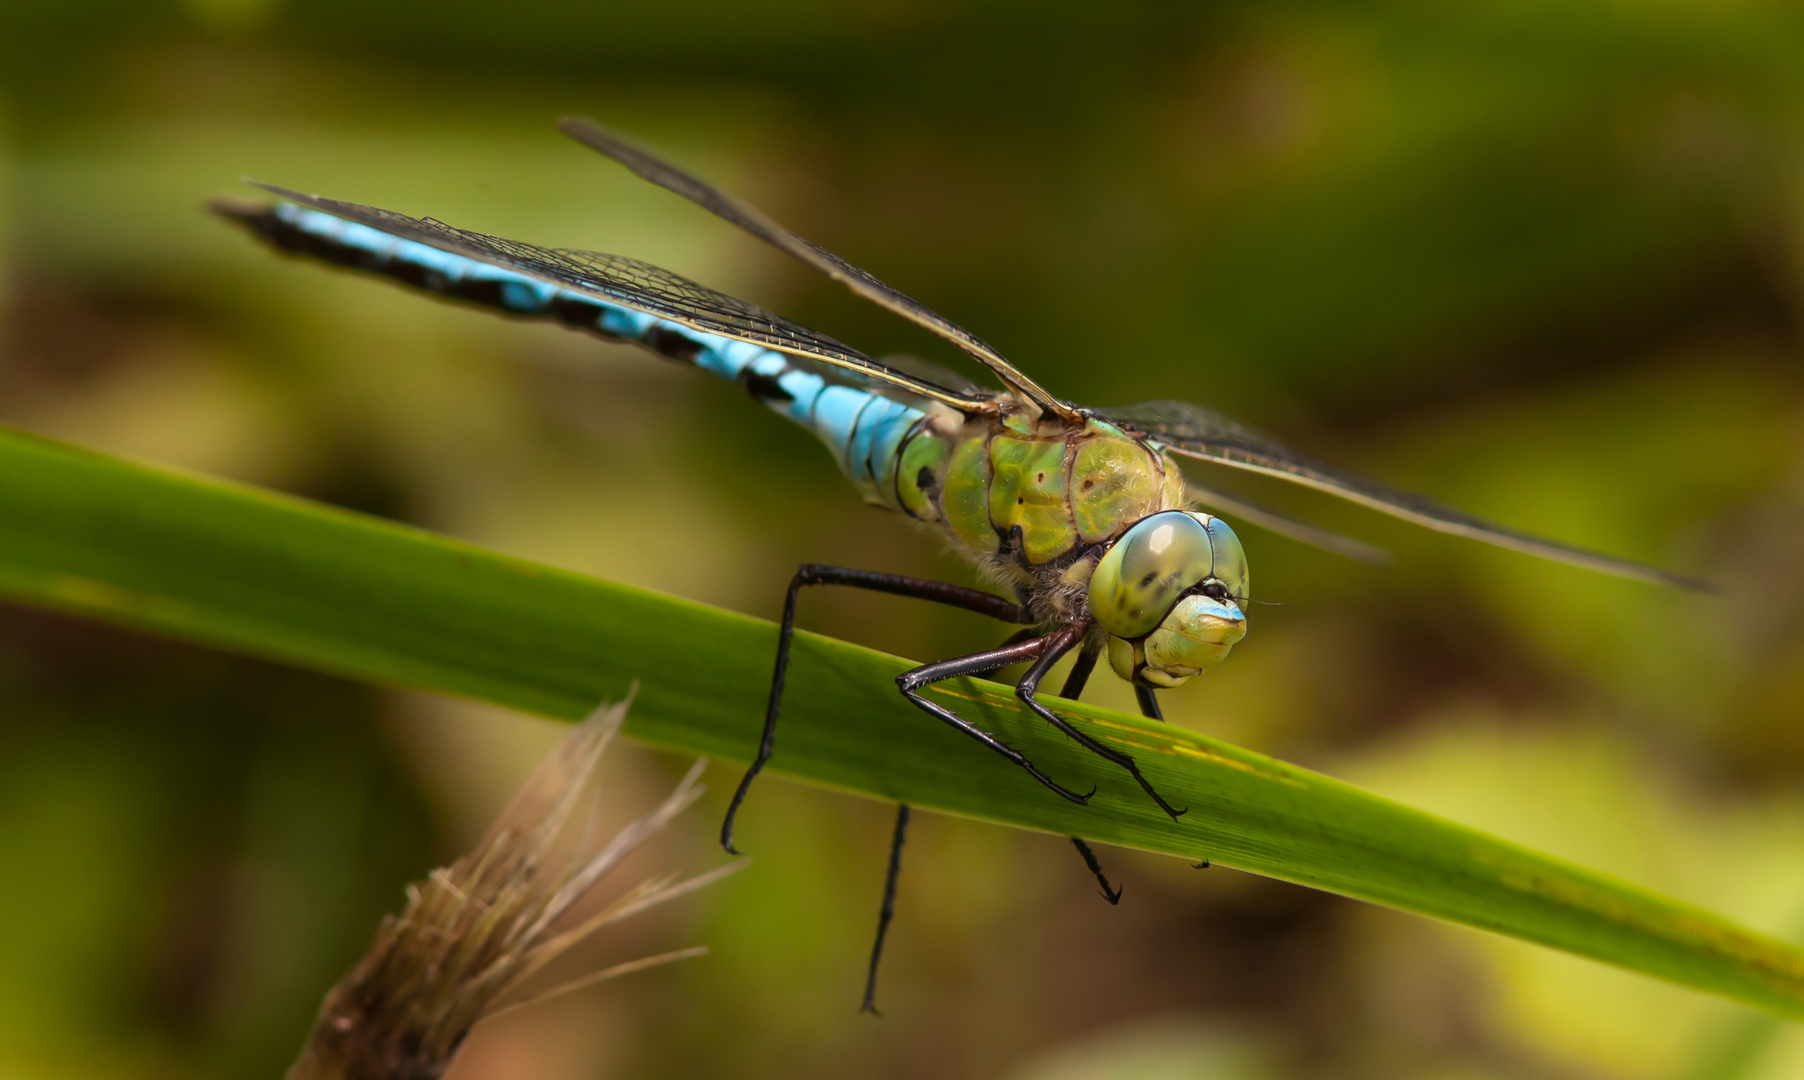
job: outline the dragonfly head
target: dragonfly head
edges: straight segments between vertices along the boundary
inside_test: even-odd
[[[1099,561],[1088,586],[1089,613],[1107,634],[1110,665],[1124,679],[1155,688],[1174,687],[1220,662],[1247,631],[1242,607],[1248,596],[1248,568],[1243,549],[1232,529],[1222,520],[1201,512],[1165,511],[1148,516],[1130,527]]]

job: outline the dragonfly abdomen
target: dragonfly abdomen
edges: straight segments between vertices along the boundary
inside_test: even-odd
[[[897,507],[894,466],[904,440],[928,415],[923,409],[887,397],[773,349],[715,335],[498,266],[396,236],[373,227],[289,202],[257,207],[220,206],[222,210],[278,248],[334,264],[377,273],[425,291],[521,317],[548,319],[613,340],[633,342],[673,361],[689,364],[741,385],[752,397],[817,434],[868,501]]]
[[[858,383],[855,376],[754,343],[720,336],[513,269],[452,252],[306,206],[283,202],[254,208],[227,204],[219,208],[280,249],[385,276],[436,295],[527,318],[547,319],[615,341],[627,341],[739,384],[754,398],[819,436],[865,499],[945,529],[959,547],[980,563],[1002,560],[1029,574],[1115,536],[1140,517],[1183,504],[1182,479],[1155,448],[1098,419],[1047,434],[1039,431],[1021,415],[974,414],[967,419],[942,406],[897,399]]]

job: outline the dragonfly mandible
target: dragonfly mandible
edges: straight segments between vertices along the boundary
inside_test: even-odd
[[[1212,510],[1342,555],[1381,562],[1384,553],[1185,478],[1178,459],[1192,459],[1301,484],[1435,530],[1603,572],[1689,589],[1708,589],[1696,579],[1530,535],[1316,460],[1212,410],[1177,400],[1091,410],[1059,399],[973,334],[711,185],[590,120],[562,120],[564,133],[840,282],[858,295],[948,340],[989,371],[1003,389],[988,388],[914,361],[878,360],[816,331],[647,263],[617,255],[542,247],[261,183],[276,203],[216,200],[211,208],[283,251],[382,275],[430,293],[513,316],[545,319],[613,341],[630,343],[737,383],[761,403],[817,434],[864,499],[938,534],[1011,595],[890,573],[815,564],[800,566],[787,591],[760,743],[721,824],[720,843],[732,852],[735,814],[773,752],[799,593],[812,585],[838,585],[912,597],[970,610],[1024,628],[999,648],[919,666],[897,680],[910,703],[1001,755],[1059,797],[1082,804],[1092,796],[1047,775],[1016,750],[920,691],[933,682],[1029,663],[1015,693],[1030,711],[1133,779],[1172,818],[1182,815],[1144,778],[1131,756],[1096,741],[1039,700],[1040,685],[1061,657],[1077,652],[1059,696],[1076,700],[1100,659],[1133,686],[1144,715],[1161,720],[1157,695],[1220,663],[1247,632],[1248,563],[1236,532]],[[892,913],[909,810],[899,805],[878,928],[867,974],[862,1009],[873,1012],[877,970]],[[1071,838],[1111,905],[1120,898],[1085,841]]]

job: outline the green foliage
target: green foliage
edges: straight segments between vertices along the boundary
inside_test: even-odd
[[[770,663],[771,626],[758,620],[509,558],[422,532],[248,488],[153,470],[20,434],[0,434],[0,589],[14,598],[377,682],[427,688],[569,719],[639,683],[630,733],[668,748],[744,761],[753,745]],[[1071,702],[1059,705],[1103,740],[1135,754],[1154,784],[1190,813],[1174,825],[1128,781],[1018,709],[1005,686],[973,680],[949,683],[937,692],[1060,779],[1094,781],[1099,794],[1081,809],[1050,796],[1015,769],[912,710],[890,687],[906,662],[829,638],[800,636],[773,770],[813,784],[987,820],[1217,863],[1546,944],[1745,1001],[1786,1016],[1804,1017],[1804,953],[1698,910],[1186,730]]]
[[[1726,595],[1702,601],[1483,549],[1250,480],[1242,494],[1394,551],[1388,572],[1243,530],[1261,607],[1232,660],[1164,702],[1171,722],[1349,779],[1383,795],[1792,938],[1804,911],[1804,536],[1797,283],[1804,279],[1801,12],[1784,4],[1108,4],[939,3],[235,0],[0,2],[0,423],[122,456],[309,495],[550,564],[769,618],[797,561],[823,561],[959,580],[966,570],[859,504],[813,440],[716,381],[549,327],[521,326],[266,254],[195,209],[248,174],[527,240],[636,255],[768,306],[876,355],[900,350],[958,366],[958,355],[556,135],[553,116],[588,112],[656,145],[985,337],[1059,394],[1090,404],[1179,396],[1223,409],[1327,458],[1535,532],[1711,577]],[[890,807],[781,781],[761,788],[742,824],[756,867],[680,912],[662,947],[705,941],[714,956],[497,1037],[496,1068],[542,1077],[983,1077],[1225,1077],[1804,1076],[1804,1028],[1564,953],[1267,881],[1119,850],[1103,858],[1129,895],[1109,909],[1059,838],[919,814],[903,879],[880,1024],[851,1020],[878,894]],[[0,903],[0,1072],[28,1077],[280,1075],[319,1000],[411,878],[461,846],[554,734],[553,725],[442,695],[403,693],[0,603],[0,862],[21,882]],[[968,614],[824,589],[801,612],[807,628],[919,659],[995,644],[994,629]],[[595,654],[569,697],[625,686]],[[909,731],[963,763],[975,749],[908,716]],[[1099,675],[1086,697],[1133,712],[1125,686]],[[680,847],[708,860],[706,813]],[[641,756],[623,786],[659,775]]]

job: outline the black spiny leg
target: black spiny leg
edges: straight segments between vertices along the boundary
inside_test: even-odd
[[[798,594],[805,585],[836,584],[944,603],[1018,624],[1029,621],[1021,605],[981,591],[925,579],[807,563],[799,568],[787,592],[765,721],[757,754],[736,790],[722,824],[721,843],[731,853],[734,818],[752,782],[773,753],[775,728],[786,678]],[[1047,642],[1033,636],[1031,630],[1015,636],[1005,648],[916,669],[897,679],[903,693],[915,704],[1004,754],[1061,796],[1080,802],[1088,799],[1063,789],[1038,772],[1026,758],[966,721],[913,693],[914,689],[938,679],[967,674],[979,674],[1038,656]],[[876,977],[887,932],[892,917],[910,808],[900,803],[892,844],[886,883],[861,1011],[875,1012],[874,999]]]
[[[1082,859],[1099,884],[1102,897],[1112,905],[1117,905],[1122,895],[1121,887],[1113,887],[1106,876],[1098,859],[1087,843],[1080,838],[1073,836],[1069,838]]]
[[[1135,693],[1143,715],[1152,719],[1163,721],[1162,713],[1156,697],[1156,690],[1135,683]],[[1192,865],[1194,869],[1207,869],[1211,866],[1207,858]]]
[[[904,673],[896,679],[901,692],[917,707],[977,740],[1022,768],[1047,788],[1074,803],[1085,804],[1094,793],[1078,794],[1063,787],[1042,773],[1024,755],[945,707],[923,697],[918,691],[926,685],[952,677],[983,674],[1026,660],[1036,660],[1030,673],[1049,665],[1044,658],[1048,655],[1056,656],[1068,650],[1071,631],[1062,630],[1048,636],[923,666]],[[1055,723],[1070,729],[1055,717]]]
[[[720,841],[728,852],[738,854],[731,841],[736,814],[752,782],[771,756],[793,635],[797,595],[804,586],[831,584],[849,586],[952,605],[1009,622],[1021,623],[1027,620],[1020,605],[981,591],[926,579],[817,564],[803,564],[791,580],[786,597],[766,715],[758,752],[734,793],[722,823]]]
[[[1017,684],[1016,694],[1030,709],[1093,753],[1127,770],[1142,788],[1174,821],[1185,812],[1174,808],[1155,790],[1139,771],[1132,757],[1104,746],[1072,726],[1040,703],[1035,696],[1039,684],[1057,659],[1079,642],[1086,628],[1075,626],[1063,628],[1043,639],[1044,647],[1037,660]]]
[[[1099,647],[1087,641],[1080,650],[1059,696],[1071,700],[1079,700],[1096,665],[1100,651]]]
[[[1080,651],[1059,696],[1073,701],[1079,698],[1097,662],[1099,649],[1087,641]],[[1070,840],[1091,873],[1095,876],[1104,899],[1112,905],[1118,904],[1122,893],[1121,889],[1112,885],[1106,876],[1096,855],[1083,839],[1072,835]]]
[[[901,856],[911,809],[907,804],[899,804],[876,935],[871,955],[862,1005],[859,1012],[879,1015],[874,1000],[878,969],[887,932],[894,913],[894,903],[901,864]]]

